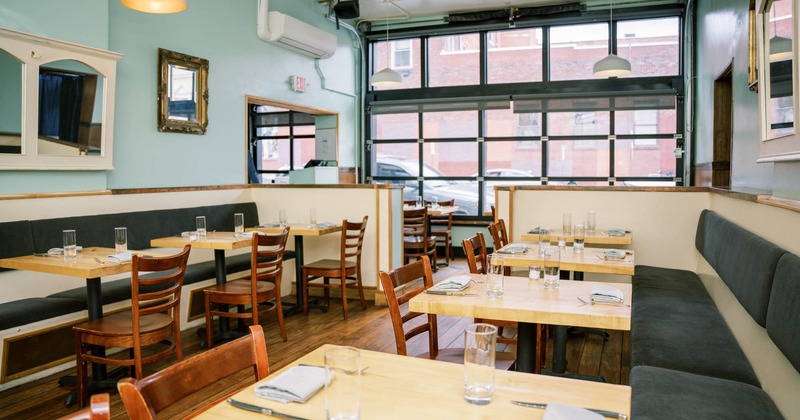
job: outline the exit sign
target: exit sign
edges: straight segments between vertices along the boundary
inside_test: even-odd
[[[305,92],[306,90],[306,80],[304,77],[298,76],[291,76],[290,81],[291,87],[293,91],[298,92]]]

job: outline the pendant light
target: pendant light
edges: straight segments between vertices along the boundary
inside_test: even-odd
[[[131,9],[146,13],[165,14],[181,12],[187,8],[186,0],[120,0],[121,4]]]
[[[391,87],[396,87],[402,85],[404,80],[402,74],[394,70],[389,67],[390,59],[389,31],[389,23],[388,14],[387,12],[386,23],[386,39],[387,45],[386,49],[387,63],[387,67],[373,74],[371,84],[374,87],[384,88]]]
[[[603,77],[615,77],[627,74],[631,72],[631,65],[629,61],[612,53],[604,58],[596,62],[593,67],[593,75]],[[610,25],[613,25],[613,0],[610,5]]]
[[[774,36],[769,39],[769,62],[777,62],[792,59],[792,40],[788,38],[777,35],[777,19],[775,16],[775,8],[773,4],[772,10],[773,18],[773,30]]]

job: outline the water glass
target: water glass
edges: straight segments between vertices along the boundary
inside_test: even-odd
[[[541,279],[543,275],[543,271],[542,266],[538,265],[529,265],[528,270],[528,276],[530,280],[539,280]]]
[[[64,259],[67,261],[71,261],[77,258],[76,230],[63,230],[63,237]]]
[[[352,347],[339,347],[326,351],[324,355],[326,377],[325,394],[325,405],[326,419],[358,419],[360,415],[360,396],[361,366],[360,351]]]
[[[438,203],[438,198],[437,196],[433,196],[432,199],[432,203],[431,208],[436,209],[437,209],[440,207]]]
[[[539,239],[539,252],[540,256],[543,256],[545,251],[550,247],[550,232],[549,228],[540,228]]]
[[[416,202],[416,207],[419,208],[423,208],[424,206],[423,198],[422,196],[418,196]]]
[[[285,227],[288,225],[287,222],[286,210],[282,209],[280,210],[279,211],[279,222],[281,227]]]
[[[503,256],[498,254],[491,254],[488,258],[487,276],[486,283],[486,295],[490,298],[497,298],[502,297],[504,290],[504,265]]]
[[[309,210],[310,225],[315,226],[317,225],[317,217],[316,210],[317,209],[313,208]]]
[[[550,248],[545,251],[543,264],[544,266],[544,280],[543,284],[545,289],[550,290],[554,290],[558,288],[560,283],[560,252],[558,248]]]
[[[114,232],[115,236],[115,253],[119,254],[127,251],[127,231],[126,227],[116,227]]]
[[[483,323],[470,324],[465,330],[464,361],[464,395],[467,402],[478,405],[485,405],[491,402],[495,386],[495,359],[497,332],[497,326]]]
[[[571,217],[571,213],[566,212],[562,214],[562,229],[563,233],[568,235],[571,233],[572,229]]]
[[[581,254],[584,252],[585,234],[585,226],[582,224],[576,224],[575,227],[573,246],[573,250],[575,254]]]
[[[596,228],[596,212],[594,211],[589,211],[587,214],[587,218],[586,231],[587,233],[592,234],[595,232]]]
[[[196,226],[198,238],[199,239],[201,240],[206,238],[207,234],[206,225],[206,220],[205,216],[199,216],[197,217],[196,218]]]
[[[563,251],[566,245],[567,240],[567,234],[563,232],[562,232],[558,234],[558,247]]]
[[[243,213],[235,213],[234,216],[234,228],[235,236],[240,237],[238,236],[242,236],[244,233],[244,217]]]

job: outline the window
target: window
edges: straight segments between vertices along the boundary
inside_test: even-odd
[[[634,134],[656,134],[658,131],[658,120],[657,122],[658,112],[655,110],[643,110],[641,111],[634,111]],[[633,140],[633,147],[653,147],[657,146],[657,140],[654,138],[638,138]]]
[[[412,51],[411,40],[398,40],[391,43],[392,47],[392,68],[396,70],[405,69],[412,67]]]
[[[429,37],[428,42],[428,74],[430,87],[477,85],[480,79],[480,73],[479,34],[468,34],[451,36]]]

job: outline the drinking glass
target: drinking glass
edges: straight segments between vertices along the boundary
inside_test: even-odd
[[[127,251],[127,231],[126,227],[116,227],[114,232],[115,236],[115,253],[119,254],[120,253]]]
[[[199,240],[205,239],[207,235],[206,226],[206,220],[205,216],[200,216],[196,217],[196,225],[198,237]]]
[[[562,214],[562,229],[563,233],[569,235],[571,232],[572,228],[571,217],[571,213],[566,212]]]
[[[545,289],[550,290],[554,290],[558,288],[560,283],[560,252],[558,248],[549,248],[545,251],[544,258],[544,280],[543,284]]]
[[[326,419],[358,419],[360,415],[360,394],[361,368],[360,351],[352,347],[338,347],[324,352],[326,377],[325,392],[325,405]]]
[[[596,212],[594,211],[589,211],[587,214],[587,222],[586,229],[587,233],[592,234],[595,232],[596,228]]]
[[[423,198],[422,196],[418,196],[416,202],[416,207],[419,208],[423,208],[424,205]]]
[[[558,247],[563,251],[566,245],[567,234],[564,232],[562,232],[558,234]]]
[[[317,225],[317,217],[316,210],[315,208],[311,208],[309,212],[310,223],[312,226],[312,227]]]
[[[280,210],[279,211],[279,222],[281,227],[286,227],[287,225],[287,223],[286,210],[282,209]]]
[[[437,196],[433,196],[432,199],[432,203],[431,208],[436,209],[437,209],[440,207],[438,203],[438,198]]]
[[[528,276],[530,280],[538,280],[542,278],[543,272],[542,266],[535,264],[533,265],[529,265],[528,270],[529,273]]]
[[[486,293],[488,298],[497,298],[502,297],[504,290],[504,265],[503,256],[498,254],[491,254],[488,259],[488,263],[486,285]]]
[[[495,386],[495,357],[497,333],[497,326],[483,323],[470,324],[465,330],[464,375],[464,395],[467,402],[478,405],[486,405],[491,401]]]
[[[573,250],[575,254],[581,254],[584,252],[585,234],[585,226],[582,224],[576,224],[575,227],[574,237],[573,244]]]
[[[63,237],[64,259],[67,261],[71,261],[77,259],[76,230],[63,230]]]
[[[234,222],[235,230],[234,228],[235,236],[239,237],[243,235],[244,231],[244,217],[243,213],[235,213],[234,216]]]
[[[539,239],[539,253],[541,257],[544,253],[550,246],[550,232],[549,228],[540,228]]]

